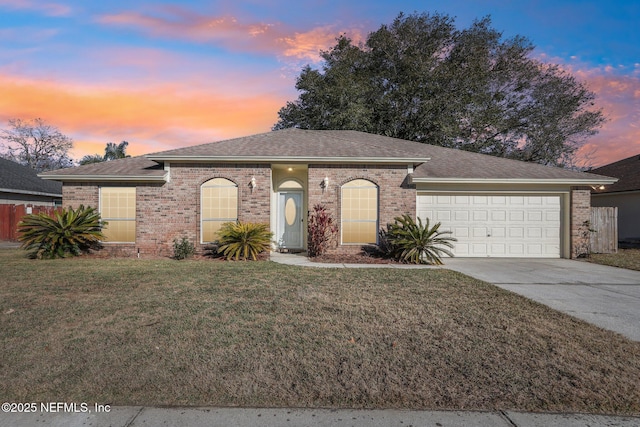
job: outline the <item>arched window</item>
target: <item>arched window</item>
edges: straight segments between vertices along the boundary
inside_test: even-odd
[[[201,239],[202,243],[212,242],[217,240],[216,234],[223,223],[237,221],[238,189],[237,185],[232,181],[222,178],[214,178],[202,184],[201,189]]]
[[[376,244],[378,232],[378,186],[368,180],[360,179],[355,179],[343,185],[341,189],[341,232],[343,244]]]

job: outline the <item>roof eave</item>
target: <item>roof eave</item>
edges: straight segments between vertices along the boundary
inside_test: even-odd
[[[375,163],[398,164],[417,164],[427,162],[431,158],[414,158],[392,157],[337,157],[333,156],[319,157],[285,156],[182,156],[160,155],[147,155],[146,157],[151,160],[161,162],[213,162],[236,163],[336,163]]]
[[[0,192],[18,194],[24,194],[40,196],[52,197],[61,198],[63,194],[59,193],[53,193],[34,191],[26,190],[12,189],[4,188],[0,188]]]
[[[450,184],[544,184],[571,185],[575,186],[580,185],[586,186],[599,185],[609,185],[618,181],[613,178],[583,179],[569,179],[555,178],[551,179],[529,178],[444,178],[422,177],[415,177],[411,176],[411,183],[427,183]]]
[[[116,182],[168,182],[168,174],[165,174],[161,176],[129,175],[44,175],[40,176],[42,179],[66,182],[82,182],[93,181]]]

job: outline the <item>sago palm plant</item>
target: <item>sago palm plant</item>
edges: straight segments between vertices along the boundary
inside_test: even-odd
[[[77,209],[68,208],[56,213],[51,217],[44,213],[26,215],[18,225],[18,230],[21,234],[19,238],[23,249],[30,251],[30,258],[52,258],[74,256],[101,248],[100,240],[104,239],[102,228],[106,223],[100,221],[100,215],[94,208],[81,206]]]
[[[218,232],[219,242],[218,252],[224,256],[227,260],[233,259],[237,260],[241,259],[246,260],[250,258],[256,260],[259,254],[269,249],[273,238],[273,233],[269,231],[269,224],[255,223],[229,222],[222,225],[221,229]]]
[[[453,253],[449,250],[454,247],[453,242],[457,241],[457,239],[449,235],[453,234],[449,231],[440,231],[441,222],[431,226],[428,217],[424,225],[418,216],[417,224],[408,213],[400,217],[396,217],[394,223],[388,225],[385,235],[391,256],[403,262],[418,264],[425,263],[438,265],[442,265],[441,257],[445,254],[449,256],[453,257]]]

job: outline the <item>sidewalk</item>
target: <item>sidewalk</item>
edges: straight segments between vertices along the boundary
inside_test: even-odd
[[[93,404],[88,406],[92,413],[0,413],[0,427],[24,427],[36,425],[77,427],[84,426],[101,427],[176,426],[247,427],[251,426],[272,427],[317,426],[329,427],[340,426],[360,427],[409,426],[417,427],[426,426],[459,427],[475,426],[482,427],[602,427],[606,426],[633,427],[640,427],[640,418],[582,414],[570,414],[528,413],[505,411],[479,412],[459,411],[364,410],[237,408],[162,408],[140,407],[112,407],[108,413],[93,413]]]

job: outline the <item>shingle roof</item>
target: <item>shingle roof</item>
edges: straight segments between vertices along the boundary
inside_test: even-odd
[[[48,195],[62,197],[62,184],[59,182],[46,181],[38,177],[36,171],[28,167],[19,164],[12,161],[0,158],[0,191],[6,191],[18,193]]]
[[[593,193],[597,194],[628,191],[640,190],[640,155],[636,155],[592,170],[589,172],[615,177],[619,179],[618,183],[608,186],[602,190],[594,190]]]
[[[424,150],[417,143],[354,131],[316,130],[305,130],[293,128],[281,130],[167,151],[147,155],[146,157],[156,160],[203,159],[243,159],[268,160],[282,158],[293,160],[324,159],[346,160],[361,159],[377,160],[402,159],[426,160]]]
[[[165,172],[157,163],[178,161],[187,162],[200,161],[259,162],[354,163],[388,163],[417,165],[413,175],[413,180],[445,180],[449,179],[484,180],[534,180],[579,181],[583,184],[611,182],[605,177],[463,151],[355,131],[327,130],[304,130],[292,128],[150,154],[143,157],[125,159],[51,172],[41,175],[51,179],[78,179],[103,176],[118,176],[125,179],[135,176],[145,176],[155,179],[163,177]]]
[[[52,179],[69,180],[85,178],[90,179],[121,179],[154,180],[161,179],[165,176],[166,172],[160,164],[149,159],[143,156],[138,156],[91,164],[70,168],[56,170],[43,173],[39,175],[46,179]]]
[[[417,167],[413,175],[414,180],[427,179],[506,180],[583,180],[591,182],[607,181],[608,177],[569,170],[557,167],[547,166],[535,163],[525,162],[442,147],[427,145],[431,160],[427,163]]]

